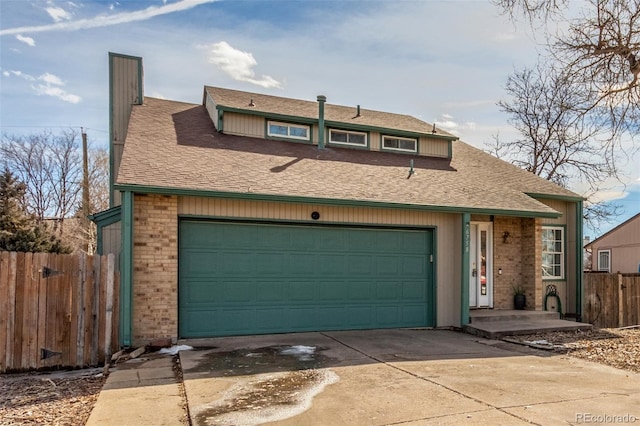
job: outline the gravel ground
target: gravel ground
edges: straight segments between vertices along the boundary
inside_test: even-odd
[[[92,369],[66,372],[0,375],[0,425],[85,425],[106,378],[100,374],[100,369]],[[602,329],[589,331],[541,333],[521,336],[513,336],[506,340],[556,352],[562,354],[608,365],[640,374],[640,328],[634,329]]]
[[[633,372],[640,373],[640,328],[629,328],[627,329],[596,329],[589,331],[555,332],[551,333],[539,333],[530,335],[514,336],[506,340],[524,343],[537,348],[545,349],[560,353],[564,353],[570,356],[604,364]]]
[[[8,374],[0,375],[0,425],[85,425],[106,379],[97,369],[87,369],[65,372],[16,374]]]

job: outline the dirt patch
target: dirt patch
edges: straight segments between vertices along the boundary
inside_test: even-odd
[[[8,374],[0,376],[0,425],[52,424],[59,425],[77,425],[86,423],[97,399],[106,378],[93,370],[88,371],[22,374]]]
[[[632,329],[596,329],[588,331],[555,332],[516,336],[512,336],[508,339],[534,346],[541,349],[545,349],[560,353],[564,353],[570,356],[591,361],[634,372],[640,373],[640,328]]]

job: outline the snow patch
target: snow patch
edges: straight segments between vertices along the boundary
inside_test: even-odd
[[[188,345],[175,345],[169,348],[163,348],[159,350],[159,353],[162,354],[174,355],[178,354],[178,352],[182,351],[193,350],[193,347],[192,347]]]

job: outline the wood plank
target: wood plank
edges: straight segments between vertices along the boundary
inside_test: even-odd
[[[84,347],[83,362],[85,366],[91,365],[92,333],[94,321],[93,315],[94,271],[95,256],[89,256],[87,260],[87,268],[85,288],[83,309],[84,311],[84,319],[83,342]]]
[[[24,291],[24,273],[25,253],[17,253],[16,270],[15,268],[16,274],[13,280],[15,283],[15,324],[13,340],[13,363],[12,368],[16,369],[20,369],[24,368],[22,356],[23,328],[24,310],[24,300],[25,296]]]
[[[71,341],[75,339],[71,339],[72,307],[72,282],[74,278],[73,273],[73,256],[63,255],[59,257],[62,259],[62,268],[63,274],[60,275],[61,277],[63,287],[62,310],[62,322],[59,326],[59,330],[62,332],[60,341],[62,346],[62,353],[61,360],[62,366],[67,366],[71,364],[71,359],[70,354],[75,351],[75,344],[72,348]]]
[[[106,288],[105,291],[105,315],[104,319],[105,327],[105,337],[104,348],[105,363],[108,363],[110,359],[112,351],[112,340],[113,312],[114,290],[115,259],[114,254],[107,254]]]
[[[42,275],[42,269],[48,264],[49,253],[38,253],[34,255],[33,264],[34,271],[36,271],[38,279],[38,311],[37,334],[37,340],[36,344],[37,352],[37,368],[41,368],[45,366],[44,362],[41,358],[40,353],[41,349],[45,348],[45,340],[47,313],[47,296],[48,296],[46,279]]]
[[[112,341],[112,351],[117,351],[120,347],[120,335],[119,331],[120,307],[120,273],[116,270],[114,273],[114,295],[113,308],[113,312]]]
[[[81,368],[84,364],[84,323],[85,319],[84,300],[84,295],[86,283],[87,265],[88,256],[83,252],[79,257],[77,276],[77,281],[75,284],[75,292],[76,330],[74,336],[76,340],[76,348],[74,365]]]
[[[57,341],[57,312],[58,298],[61,297],[60,292],[59,280],[57,275],[53,275],[44,278],[47,294],[47,307],[46,318],[45,341],[44,350],[53,351],[59,351],[59,347]],[[48,258],[46,267],[53,270],[57,270],[57,254],[50,254]],[[46,367],[56,366],[57,362],[57,356],[44,359],[43,362]]]
[[[105,328],[106,306],[106,286],[108,269],[107,260],[107,256],[101,256],[101,270],[99,286],[99,297],[97,322],[98,326],[98,363],[102,363],[104,358],[105,348]]]
[[[25,253],[25,274],[24,278],[25,294],[25,313],[23,333],[23,363],[25,368],[32,369],[36,367],[37,363],[37,344],[38,288],[38,271],[34,270],[33,259],[33,253]]]
[[[8,347],[7,342],[11,340],[8,334],[9,304],[13,304],[13,300],[10,300],[9,295],[9,280],[10,258],[10,252],[0,252],[0,373],[5,373],[7,369]]]
[[[98,365],[98,353],[99,331],[99,320],[98,316],[99,312],[100,297],[100,293],[99,289],[100,285],[101,269],[101,257],[95,255],[94,262],[93,280],[94,278],[92,309],[93,323],[91,331],[92,332],[91,339],[91,365],[96,366]]]
[[[78,314],[80,307],[78,303],[78,288],[80,285],[80,262],[83,254],[72,255],[68,254],[65,258],[70,266],[70,271],[66,272],[69,289],[69,303],[68,307],[69,317],[69,334],[68,343],[69,347],[68,356],[68,364],[65,366],[77,366],[78,334]]]

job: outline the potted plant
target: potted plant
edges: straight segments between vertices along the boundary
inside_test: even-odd
[[[520,285],[516,286],[512,286],[514,298],[514,309],[519,310],[524,310],[524,309],[526,305],[526,296],[524,288]]]

